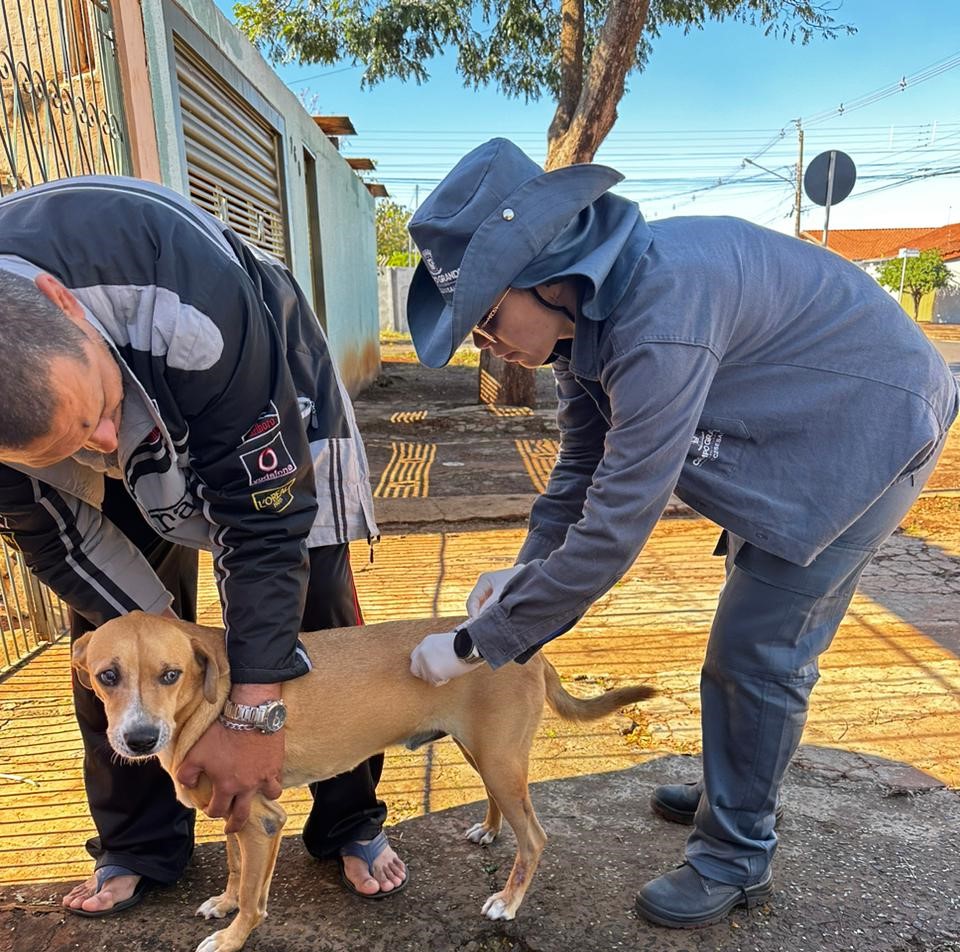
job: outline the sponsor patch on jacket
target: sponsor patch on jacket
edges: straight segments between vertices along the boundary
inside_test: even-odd
[[[240,454],[240,459],[248,475],[250,485],[252,486],[276,480],[295,473],[297,468],[285,445],[282,433],[278,432],[275,437],[265,445]]]
[[[245,444],[277,429],[280,425],[280,420],[279,413],[275,404],[271,401],[268,409],[264,411],[258,416],[256,421],[253,425],[241,438],[241,444]]]
[[[279,487],[255,492],[250,496],[257,511],[270,510],[276,512],[283,512],[293,501],[293,487],[295,483],[295,478]]]

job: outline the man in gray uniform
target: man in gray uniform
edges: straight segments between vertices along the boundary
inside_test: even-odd
[[[830,645],[865,566],[912,505],[933,468],[957,409],[957,388],[947,366],[914,323],[871,277],[829,251],[736,219],[693,217],[646,223],[635,204],[608,192],[622,176],[596,164],[544,172],[507,140],[492,140],[465,156],[419,209],[408,226],[423,255],[408,298],[408,319],[419,358],[427,366],[442,367],[467,335],[501,358],[531,367],[552,361],[559,399],[561,450],[546,490],[533,506],[527,537],[512,568],[481,576],[467,604],[472,619],[457,631],[429,635],[412,654],[412,673],[436,684],[468,672],[478,660],[495,667],[520,661],[570,626],[630,568],[673,493],[722,527],[727,569],[701,675],[703,775],[700,784],[659,787],[653,797],[659,813],[694,824],[683,866],[644,885],[637,899],[638,912],[662,926],[687,927],[719,922],[733,907],[758,903],[771,893],[777,795],[787,765],[800,741],[820,654]]]

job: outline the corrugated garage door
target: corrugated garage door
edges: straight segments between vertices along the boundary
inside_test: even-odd
[[[190,197],[198,205],[226,222],[245,240],[286,260],[286,242],[277,132],[188,46],[175,34],[174,44]]]

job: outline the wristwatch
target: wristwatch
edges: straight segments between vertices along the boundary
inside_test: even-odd
[[[271,734],[278,732],[284,725],[287,713],[283,700],[277,699],[265,702],[257,706],[238,704],[230,700],[226,700],[220,719],[223,726],[231,730],[246,731],[258,730],[262,733]]]
[[[468,664],[475,664],[485,661],[465,626],[455,629],[453,645],[455,653],[458,659]]]

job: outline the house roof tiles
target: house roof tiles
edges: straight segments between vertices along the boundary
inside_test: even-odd
[[[843,229],[829,231],[828,242],[830,249],[851,261],[859,262],[884,260],[897,257],[900,248],[915,248],[921,250],[936,249],[940,251],[945,261],[960,260],[960,222],[936,228]],[[822,240],[822,230],[809,230],[802,233],[802,237],[818,243]]]

